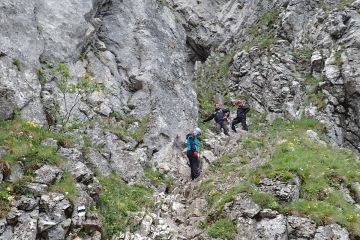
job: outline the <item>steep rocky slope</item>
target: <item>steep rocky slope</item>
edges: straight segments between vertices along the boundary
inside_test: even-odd
[[[112,1],[108,0],[57,1],[53,0],[41,1],[5,0],[0,3],[0,183],[0,239],[170,239],[299,239],[359,238],[359,166],[355,156],[334,146],[347,147],[359,152],[359,53],[360,2],[347,0],[299,1],[286,0],[266,1],[219,0],[215,1],[187,0]],[[229,105],[240,96],[252,106],[250,134],[234,134],[231,138],[215,137],[211,131],[206,132],[202,181],[189,183],[189,169],[183,154],[184,137],[211,109],[215,99]],[[318,163],[326,178],[314,179],[311,161]],[[307,115],[322,122],[308,124]],[[278,117],[293,122],[278,124]],[[204,130],[211,126],[200,123]],[[307,159],[300,158],[308,150]],[[287,136],[289,132],[299,139]],[[308,205],[309,211],[301,210]],[[290,166],[289,159],[296,164]]]

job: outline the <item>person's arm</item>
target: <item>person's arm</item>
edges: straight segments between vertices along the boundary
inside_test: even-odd
[[[248,105],[244,105],[245,110],[244,108],[244,114],[248,113],[250,111],[250,107]]]
[[[211,114],[210,116],[206,118],[203,122],[207,122],[211,120],[215,117],[215,114]]]
[[[230,114],[230,113],[229,109],[225,108],[223,109],[224,117],[224,118],[228,118]]]

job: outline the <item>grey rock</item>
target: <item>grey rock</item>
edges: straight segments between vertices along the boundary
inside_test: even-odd
[[[18,222],[14,227],[14,234],[13,239],[20,240],[35,240],[37,235],[37,222],[39,214],[39,210],[35,210],[33,211],[28,213],[24,213],[19,217]]]
[[[327,28],[328,33],[334,38],[337,39],[341,38],[344,34],[347,28],[347,27],[344,22],[345,19],[344,15],[338,14],[330,14],[328,21]]]
[[[15,225],[18,221],[19,217],[25,212],[21,210],[20,210],[15,207],[12,207],[7,215],[6,219],[8,224],[13,225]]]
[[[41,144],[46,146],[55,148],[55,150],[58,146],[58,141],[52,138],[48,138],[44,139],[41,143]]]
[[[59,154],[69,161],[75,162],[83,160],[82,159],[82,153],[78,150],[75,148],[60,148],[59,150]]]
[[[351,7],[355,8],[356,9],[360,9],[360,1],[358,0],[354,1],[351,5]]]
[[[64,239],[71,224],[71,219],[67,218],[72,214],[72,207],[70,203],[63,194],[57,193],[52,192],[47,195],[42,195],[40,201],[40,206],[41,212],[39,216],[38,226],[38,230],[42,235],[48,239]]]
[[[314,237],[316,230],[316,223],[310,219],[306,218],[292,216],[288,216],[290,217],[287,217],[288,229],[289,238],[292,239],[311,239]]]
[[[93,177],[93,172],[83,163],[79,161],[77,162],[69,162],[67,168],[67,169],[70,173],[76,180],[76,181],[87,184],[92,181]]]
[[[96,214],[92,213],[87,213],[86,215],[86,219],[83,224],[84,229],[90,232],[99,231],[101,231],[102,227],[102,226],[101,222],[99,218]]]
[[[11,226],[7,226],[1,234],[0,232],[0,240],[6,240],[13,239],[13,228]]]
[[[15,92],[11,89],[2,88],[0,85],[0,121],[3,121],[11,118],[15,112],[16,109]]]
[[[39,183],[48,184],[52,184],[58,181],[62,178],[62,174],[63,174],[62,170],[55,166],[45,165],[39,169],[35,171],[35,182]]]
[[[257,239],[256,228],[256,221],[253,219],[249,218],[239,217],[236,221],[237,236],[236,237],[237,240],[255,240]]]
[[[140,226],[140,231],[141,235],[146,236],[148,236],[149,235],[151,231],[151,227],[153,223],[153,218],[151,216],[147,215],[143,218],[143,219]]]
[[[10,204],[10,206],[14,207],[20,210],[29,211],[33,210],[34,208],[38,206],[38,200],[36,199],[24,196],[20,196],[19,199],[17,199],[13,200]]]
[[[286,220],[284,216],[283,215],[279,215],[275,218],[271,219],[264,219],[257,223],[256,228],[257,235],[257,239],[279,239],[277,240],[283,239],[287,239],[286,226]]]
[[[325,142],[321,140],[316,132],[312,130],[307,130],[305,133],[305,135],[311,139],[312,139],[318,143],[323,146],[327,146],[326,142]]]
[[[282,182],[277,180],[273,180],[265,178],[261,180],[258,189],[261,191],[271,194],[279,199],[279,200],[288,202],[293,201],[299,199],[300,193],[300,187],[301,185],[299,177],[296,176],[296,177],[288,182]]]
[[[1,235],[5,232],[7,224],[7,223],[6,219],[0,219],[0,235]]]
[[[230,219],[234,220],[240,217],[245,217],[252,218],[260,212],[261,208],[254,202],[243,194],[239,194],[236,198],[232,203],[225,206],[225,211],[227,215],[228,215]]]
[[[129,181],[135,178],[139,178],[144,175],[142,167],[135,153],[130,151],[122,150],[123,145],[121,140],[120,142],[115,135],[109,134],[106,140],[106,145],[109,150],[111,154],[110,163],[111,168],[114,170],[126,180]]]
[[[314,51],[311,57],[311,64],[312,70],[316,72],[320,72],[323,69],[324,65],[324,60],[320,52],[319,51],[315,51],[315,53]]]
[[[10,173],[9,180],[12,182],[14,182],[22,177],[24,173],[23,166],[21,162],[15,162],[17,163],[13,163],[10,167]]]
[[[87,161],[96,169],[96,173],[100,175],[101,176],[109,176],[111,172],[111,169],[108,162],[107,161],[99,152],[94,149],[91,148],[86,156]]]
[[[348,231],[337,224],[331,224],[333,225],[321,226],[316,230],[316,232],[314,238],[315,240],[326,239],[332,239],[347,240],[349,239],[349,235]]]
[[[202,211],[205,209],[206,209],[207,204],[206,200],[201,198],[197,198],[196,200],[195,198],[189,207],[188,210],[189,216],[196,217],[200,217],[202,215]]]
[[[46,193],[48,189],[48,185],[44,184],[36,183],[25,183],[23,187],[25,192],[28,192],[32,194],[36,197],[40,196],[45,193]]]
[[[261,218],[274,218],[278,216],[276,215],[280,215],[279,214],[278,212],[271,209],[264,209],[260,211],[260,214]]]

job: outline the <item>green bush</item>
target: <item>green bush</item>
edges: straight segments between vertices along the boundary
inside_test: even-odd
[[[256,191],[254,191],[251,193],[251,197],[254,201],[255,202],[263,208],[277,209],[279,205],[275,197],[274,197],[270,194],[265,193]]]
[[[99,178],[102,188],[98,201],[96,203],[96,207],[94,210],[99,213],[102,219],[103,227],[103,239],[110,239],[114,234],[126,231],[131,225],[131,217],[130,212],[136,212],[142,209],[150,208],[154,205],[151,196],[152,190],[140,185],[128,186],[118,177],[112,174],[112,176]]]
[[[227,219],[220,219],[210,226],[208,230],[208,234],[210,237],[223,239],[224,240],[230,240],[235,239],[236,233],[236,228],[235,224],[231,221]]]

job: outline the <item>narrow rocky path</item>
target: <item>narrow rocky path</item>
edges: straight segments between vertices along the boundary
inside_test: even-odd
[[[248,135],[256,135],[256,132],[251,133],[239,130],[237,133],[232,132],[230,136],[221,135],[217,135],[210,131],[206,131],[206,137],[202,143],[204,148],[200,156],[202,163],[201,176],[196,181],[190,181],[190,179],[184,179],[177,183],[175,189],[168,195],[161,193],[157,195],[157,216],[159,225],[157,231],[153,232],[152,239],[156,239],[156,237],[161,237],[158,239],[209,239],[205,230],[201,228],[201,224],[206,221],[207,202],[201,192],[201,183],[215,176],[211,169],[212,164],[218,164],[224,166],[234,163],[222,163],[221,161],[224,155],[234,153],[239,150],[240,142],[248,137]],[[244,168],[257,166],[262,162],[255,158],[253,162],[249,162]],[[233,179],[233,183],[237,185],[237,181],[241,181],[241,178],[237,179]],[[219,184],[222,179],[216,179]],[[180,160],[186,161],[185,158]]]

